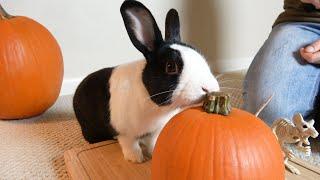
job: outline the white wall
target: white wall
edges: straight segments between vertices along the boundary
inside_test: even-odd
[[[278,15],[282,10],[283,0],[187,0],[190,2],[186,4],[189,13],[187,15],[191,20],[188,24],[190,31],[188,37],[193,44],[196,44],[210,60],[212,68],[216,71],[223,72],[246,68],[248,67],[254,56],[267,37],[273,23]]]
[[[125,30],[119,10],[122,0],[14,0],[0,0],[1,4],[12,14],[17,15],[22,15],[30,17],[45,25],[54,35],[60,44],[64,57],[65,71],[64,94],[69,85],[74,86],[79,80],[92,71],[108,66],[112,66],[142,58],[142,55],[134,48],[129,39]],[[170,0],[141,0],[145,5],[151,9],[163,33],[164,31],[164,23],[166,12],[171,8],[175,8],[179,10],[182,27],[182,36],[188,42],[190,42],[200,49],[207,58],[214,71],[221,72],[230,71],[247,67],[255,53],[266,38],[271,28],[272,23],[282,8],[283,0]]]

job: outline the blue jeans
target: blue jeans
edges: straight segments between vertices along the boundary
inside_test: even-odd
[[[320,24],[298,22],[300,23],[283,23],[274,27],[268,38],[255,57],[249,69],[244,82],[244,104],[243,108],[251,113],[255,113],[264,102],[274,93],[274,96],[268,106],[263,110],[259,116],[262,119],[269,125],[276,119],[281,117],[291,119],[295,113],[300,112],[306,118],[313,115],[315,111],[313,111],[318,100],[316,100],[319,90],[319,79],[320,71],[319,66],[306,63],[299,54],[299,49],[320,39]],[[319,121],[315,123],[320,123]]]

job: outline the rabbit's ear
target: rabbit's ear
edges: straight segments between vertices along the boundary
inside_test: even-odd
[[[126,0],[122,5],[120,10],[125,24],[126,29],[131,40],[134,46],[141,52],[146,55],[154,51],[159,47],[163,40],[161,33],[154,18],[149,10],[141,3],[137,1],[131,0]]]
[[[178,13],[175,9],[171,9],[167,14],[166,18],[165,33],[165,39],[169,41],[179,41],[181,40],[180,35],[180,23]]]

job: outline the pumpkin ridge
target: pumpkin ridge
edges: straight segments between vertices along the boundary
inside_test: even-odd
[[[264,152],[271,152],[266,150],[268,150],[268,146],[264,140],[264,138],[263,138],[261,139],[260,139],[260,143],[265,144],[266,146],[264,150]],[[259,148],[255,149],[256,154],[258,154],[258,156],[261,156],[265,155],[262,151],[261,153],[261,149],[258,147]],[[264,165],[265,163],[266,165],[266,161],[265,160],[267,159],[262,158],[264,159],[260,159],[261,161],[260,163]],[[261,170],[263,168],[259,167],[257,169]],[[260,178],[264,178],[266,177],[262,177],[260,176]],[[270,143],[269,141],[268,145]],[[256,165],[259,166],[259,164]],[[261,173],[259,173],[260,174],[261,176]],[[260,136],[258,137],[260,138]]]
[[[13,58],[10,56],[5,56],[6,58],[6,69],[7,69],[6,73],[7,75],[8,73],[7,78],[11,79],[12,77],[16,77],[16,80],[14,81],[7,81],[8,85],[14,89],[19,89],[19,84],[20,76],[17,76],[21,74],[11,70],[13,69],[8,66],[11,64],[12,60],[17,58],[20,62],[21,60],[20,55],[18,55],[18,59],[16,56],[17,56],[16,53],[14,58]],[[24,52],[24,48],[21,44],[21,42],[20,38],[21,38],[12,24],[8,21],[1,22],[0,20],[1,23],[6,23],[7,26],[6,27],[9,35],[10,34],[15,34],[10,36],[14,38],[14,42],[15,44],[19,44],[19,52],[22,48]],[[11,97],[15,96],[15,92],[13,91],[7,91],[9,97]],[[13,49],[10,49],[4,48],[4,52],[2,52],[0,53],[11,54],[7,52]],[[8,104],[9,107],[13,105],[18,102],[10,101],[11,104]],[[12,42],[10,41],[10,45],[15,47],[15,54],[16,52],[16,45],[12,45]],[[9,41],[7,38],[6,41],[7,44]],[[17,65],[16,63],[15,65]],[[19,101],[18,103],[20,103]]]
[[[275,136],[272,135],[274,134],[268,136],[271,136],[269,137],[266,136],[262,137],[261,141],[262,139],[263,144],[265,144],[266,150],[268,152],[276,153],[278,152],[273,152],[271,146],[269,146],[267,145],[271,143],[267,141],[270,141],[272,139],[275,143],[274,142],[273,146],[277,145],[280,149],[281,148],[278,141],[277,141]],[[267,162],[264,163],[269,164],[271,163],[266,163],[269,161],[270,162],[272,163],[278,160],[274,158],[276,158],[277,157],[273,157],[273,159],[269,158],[265,160],[267,160]],[[282,154],[281,153],[279,158],[278,156],[277,158],[281,159],[281,162],[283,158],[282,158]],[[275,178],[271,176],[273,174],[270,174],[271,177],[269,178]],[[283,170],[284,168],[284,163],[283,165]]]
[[[178,135],[174,136],[176,141],[174,141],[175,143],[174,142],[173,146],[179,143],[179,139],[180,139],[182,135],[183,138],[184,132],[187,128],[192,126],[195,122],[190,121],[189,123],[188,123],[180,130]],[[170,151],[169,150],[168,155],[171,155],[175,153],[176,152],[178,152],[178,149],[172,149],[172,151]],[[168,167],[172,167],[173,166],[174,168],[174,164],[170,164],[174,162],[175,161],[167,161],[167,163],[166,163]],[[166,170],[167,176],[168,179],[169,174],[168,170],[167,172]]]
[[[210,146],[211,150],[212,157],[211,155],[210,158],[210,163],[211,165],[209,169],[210,173],[210,179],[214,177],[215,171],[214,173],[214,169],[210,169],[210,168],[214,168],[215,164],[213,163],[215,158],[215,148],[214,146],[216,138],[211,138]],[[212,137],[214,137],[215,131],[216,126],[212,125],[211,127],[210,125],[210,137],[214,136]],[[212,122],[211,122],[212,124],[214,123]],[[208,155],[210,153],[209,151]]]
[[[37,70],[41,71],[40,74],[42,74],[46,73],[46,69],[43,68],[39,62],[40,59],[40,61],[42,60],[35,52],[38,50],[33,47],[35,46],[31,46],[35,43],[30,41],[33,40],[31,41],[36,41],[39,45],[44,46],[47,44],[45,43],[41,43],[41,39],[32,31],[31,31],[27,28],[25,28],[25,30],[29,35],[30,38],[25,38],[28,43],[29,47],[31,47],[32,57],[33,55],[35,66],[40,68],[37,68]],[[44,76],[40,76],[41,80],[38,82],[41,83],[41,86],[47,88],[45,82],[46,80]],[[30,27],[30,23],[29,25],[28,21],[23,21],[25,25]],[[39,72],[35,72],[36,74]],[[43,94],[40,95],[44,96]],[[32,22],[35,23],[37,22]],[[32,19],[31,21],[33,21]],[[36,25],[38,25],[37,23]],[[43,46],[42,48],[44,48]]]
[[[11,61],[10,57],[7,56],[7,50],[4,44],[2,45],[1,44],[0,48],[3,46],[4,47],[0,53],[2,53],[6,54],[3,58],[4,60],[3,65],[4,63],[5,69],[4,67],[5,71],[5,75],[9,77],[10,76],[14,76],[12,75],[13,73],[9,67],[8,64],[10,64],[10,59]],[[0,23],[3,23],[7,26],[3,27],[8,31],[10,32],[6,34],[10,34],[15,33],[14,29],[11,24],[7,21],[5,21]],[[13,81],[9,81],[9,83],[13,83]],[[10,90],[9,93],[12,93]],[[8,74],[10,75],[7,75]]]
[[[183,121],[190,122],[190,127],[189,125],[187,129],[186,127],[183,132],[185,134],[184,136],[188,135],[190,134],[186,134],[186,130],[188,132],[188,128],[194,129],[195,129],[196,133],[192,134],[191,138],[195,139],[193,145],[197,143],[197,136],[194,136],[194,134],[197,134],[200,130],[200,125],[202,121],[201,120],[201,114],[199,114],[195,116],[190,116],[184,117]],[[192,108],[186,111],[190,114],[193,113],[194,113],[199,111],[199,110],[195,108]],[[184,170],[183,176],[184,174],[187,178],[190,172]],[[190,169],[190,162],[191,160],[189,158],[189,162],[185,163],[188,165],[186,169]],[[192,149],[191,154],[188,154],[188,157],[192,157],[193,154],[195,149]],[[195,147],[190,145],[190,141],[189,140],[188,147]],[[187,173],[187,174],[185,173],[186,171]],[[177,143],[179,143],[178,141]],[[200,111],[201,112],[201,109]]]
[[[62,59],[61,52],[60,50],[59,52],[59,47],[57,42],[53,36],[46,36],[46,40],[45,42],[43,38],[39,38],[51,33],[45,27],[33,20],[29,18],[25,17],[21,17],[19,21],[22,21],[26,27],[30,27],[29,28],[25,28],[25,32],[29,34],[29,38],[25,38],[31,48],[32,55],[34,56],[34,63],[36,64],[37,70],[36,74],[40,73],[37,71],[41,71],[40,74],[44,74],[47,73],[48,69],[50,70],[51,60],[51,54],[54,53],[59,53],[59,58]],[[42,88],[43,88],[48,91],[51,91],[50,87],[52,82],[48,83],[47,78],[46,80],[45,76],[41,76],[39,83],[41,83]],[[59,72],[60,75],[53,75],[55,76],[50,78],[56,81],[54,82],[60,82],[59,85],[60,87],[62,83],[62,79],[58,79],[58,76],[64,77],[63,76],[63,70],[61,74],[61,72]],[[54,93],[51,93],[51,96],[49,97],[42,94],[42,98],[48,98],[53,99],[57,96],[59,95],[60,89],[58,89],[58,91]],[[40,47],[44,50],[38,54],[36,53],[37,49],[33,47],[34,42],[37,42],[37,47]],[[52,40],[57,46],[55,47],[51,47],[51,49],[48,45]],[[54,66],[58,66],[61,64],[60,61],[55,61],[56,65]],[[37,34],[33,31],[29,30],[33,27],[37,32]],[[41,61],[46,61],[47,63],[45,64],[41,63]],[[39,103],[39,106],[44,106],[44,104]],[[50,106],[54,104],[53,100],[52,103],[48,105]],[[56,47],[58,48],[58,52],[54,52],[57,50]],[[64,69],[63,68],[62,64],[60,69]],[[47,55],[45,54],[48,53]]]
[[[244,148],[244,152],[242,153],[242,157],[244,154],[249,158],[244,160],[249,162],[245,164],[243,162],[242,165],[244,169],[251,167],[257,167],[258,171],[260,170],[258,166],[260,165],[258,164],[256,159],[257,155],[256,149],[249,148],[251,144],[255,144],[256,142],[257,137],[250,137],[250,132],[252,132],[252,128],[250,125],[247,130],[243,132],[243,134],[241,137],[241,139],[245,138],[247,140],[242,142],[244,143],[242,145]],[[259,177],[260,172],[259,172],[253,171],[255,172],[250,172],[252,173],[252,177],[257,178]],[[250,121],[249,117],[246,123],[246,124],[250,123],[251,119]],[[245,173],[250,173],[248,172],[247,172]],[[248,138],[249,136],[249,140]]]
[[[241,159],[242,158],[238,158],[242,156],[240,156],[240,151],[235,151],[237,152],[231,152],[236,154],[232,154],[234,157],[235,155],[236,163],[235,161],[236,167],[230,167],[235,169],[234,170],[233,176],[236,176],[237,178],[241,177],[241,167],[242,169],[241,162],[240,163]],[[236,143],[236,139],[238,139],[238,133],[233,131],[232,124],[234,122],[230,121],[228,123],[228,128],[226,129],[229,133],[230,134],[230,138],[229,138],[232,143],[230,144],[232,144],[237,148],[235,149],[239,149],[239,146],[237,142]],[[227,155],[230,156],[231,156],[231,154],[231,153]],[[240,171],[239,169],[240,167]]]
[[[208,172],[211,172],[207,175],[210,177],[205,177],[205,173],[199,173],[203,176],[198,179],[203,179],[212,178],[213,176],[212,171],[210,169],[212,166],[212,161],[213,160],[209,161],[209,164],[204,164],[204,166],[206,167],[202,168],[202,172],[210,171]],[[206,123],[205,127],[204,132],[206,132],[204,136],[204,137],[211,137],[212,133],[212,127],[213,126],[209,125],[213,123],[211,121],[207,121],[204,123]],[[204,159],[209,159],[213,156],[210,155],[210,150],[212,150],[212,144],[214,144],[210,141],[212,141],[212,138],[209,138],[208,141],[208,143],[209,145],[206,144],[205,148],[208,148],[208,151],[209,152],[205,153]],[[200,141],[198,141],[198,144],[200,144]],[[201,159],[200,160],[201,162]]]
[[[28,36],[29,37],[31,33],[28,30],[28,28],[20,29],[19,26],[18,27],[16,23],[10,23],[15,31],[16,35],[17,35],[19,40],[20,40],[19,46],[23,48],[25,53],[25,51],[30,52],[30,54],[23,54],[24,57],[28,56],[29,62],[30,63],[31,61],[33,65],[30,66],[35,67],[39,67],[39,63],[37,61],[38,57],[35,54],[35,50],[32,42],[30,42],[30,39],[32,38],[27,38],[23,36],[23,31],[27,32]],[[36,71],[40,68],[32,68],[32,71],[28,71],[27,74],[26,75],[24,70],[24,76],[27,75],[29,76],[33,74],[40,74]],[[37,107],[41,107],[41,104],[39,100],[36,100],[32,102],[33,105]],[[37,82],[40,83],[42,84],[39,86],[43,87],[43,80],[44,76],[39,76],[40,79],[43,79]],[[41,97],[38,98],[45,98],[42,93],[38,93]],[[36,92],[31,92],[27,94],[30,95],[31,95],[35,93]],[[36,90],[37,89],[33,89],[32,91]],[[26,25],[26,23],[23,24]],[[22,65],[25,66],[25,64]]]
[[[221,173],[221,172],[218,167],[220,167],[218,166],[222,164],[217,164],[222,162],[222,157],[220,155],[221,147],[219,146],[214,146],[215,158],[216,158],[215,161],[213,168],[214,168],[214,173],[216,176],[217,177],[222,179],[223,173]],[[221,127],[220,122],[222,121],[218,120],[220,121],[215,121],[215,126],[214,131],[215,129],[214,136],[214,140],[215,144],[219,143],[221,138]]]
[[[162,131],[166,132],[171,128],[176,128],[179,127],[179,128],[180,129],[176,132],[172,134],[174,138],[173,139],[172,144],[169,145],[169,147],[173,146],[177,144],[180,138],[183,134],[185,129],[190,126],[191,126],[196,122],[192,121],[188,121],[189,123],[184,124],[183,121],[177,121],[177,123],[167,124],[165,126]],[[173,138],[171,137],[167,137],[170,136],[170,133],[167,134],[161,133],[158,139],[163,138]],[[170,156],[174,151],[175,153],[176,149],[171,149],[171,151],[165,152],[158,152],[162,154],[164,153],[167,153],[167,156]],[[156,147],[161,146],[162,146],[161,142],[159,142],[157,141],[155,148],[156,152],[158,148]],[[166,161],[163,163],[165,163],[167,167],[171,167],[170,163],[174,161]],[[166,174],[170,174],[169,173],[166,169]],[[180,114],[177,115],[173,117],[176,117]],[[180,127],[178,126],[182,126],[184,127]],[[175,125],[174,126],[174,127],[171,126]],[[160,161],[162,161],[161,158]]]
[[[187,172],[186,177],[182,179],[188,179],[186,178],[191,176],[189,176],[191,172],[190,170],[189,172],[190,166],[193,165],[189,162],[192,161],[193,158],[194,160],[194,152],[196,147],[195,145],[199,142],[201,142],[196,140],[195,140],[191,147],[192,147],[191,153],[190,156],[191,157],[187,163],[188,165],[185,171]],[[197,136],[194,136],[198,134],[201,126],[201,124],[199,124],[203,122],[196,122],[198,123],[194,123],[198,126],[193,127],[194,135],[192,137],[195,139],[197,139]],[[197,119],[193,120],[196,121],[197,121]],[[190,145],[189,146],[190,148]]]

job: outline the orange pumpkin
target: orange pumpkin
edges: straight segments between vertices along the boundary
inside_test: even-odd
[[[162,131],[159,137],[154,151],[152,163],[152,180],[186,180],[197,180],[201,179],[206,180],[234,180],[238,179],[281,180],[285,178],[285,172],[282,152],[276,138],[268,126],[259,119],[253,115],[244,111],[233,108],[230,114],[226,116],[215,114],[209,114],[199,107],[186,110],[172,118]]]
[[[37,115],[43,112],[47,109],[54,103],[58,96],[61,88],[63,75],[63,65],[62,54],[56,40],[45,27],[33,20],[26,17],[18,16],[12,16],[6,13],[0,4],[0,88],[0,119],[18,119],[25,118]]]

